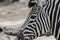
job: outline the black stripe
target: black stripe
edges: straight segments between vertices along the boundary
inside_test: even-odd
[[[24,34],[35,34],[32,32],[24,32]]]
[[[57,37],[60,26],[60,20],[59,22],[57,21],[58,23],[56,25],[55,37],[56,38]],[[57,20],[58,20],[59,19],[60,9],[59,10]],[[57,5],[58,3],[59,3],[58,1]],[[58,5],[58,6],[59,6],[60,5]]]
[[[32,21],[32,20],[28,23],[32,23],[36,21]]]
[[[60,33],[59,36],[58,40],[60,40]]]
[[[36,23],[39,30],[40,31],[41,31],[40,29],[40,25],[39,27],[40,23],[39,25],[37,21],[39,20],[37,18]],[[38,31],[38,30],[37,29],[37,31]],[[39,33],[40,33],[40,32],[39,31]],[[40,36],[40,35],[39,34],[39,36]]]
[[[33,15],[29,18],[34,19],[37,17]]]
[[[43,20],[45,20],[43,19],[43,14],[42,13],[40,18],[43,24],[43,28],[42,29],[44,30],[44,32],[46,32]],[[43,28],[44,28],[44,29]]]
[[[45,26],[47,29],[48,31],[48,26],[47,26],[49,23],[47,25],[46,20],[48,21],[47,16],[45,21],[45,16],[43,16],[44,21],[46,25]]]
[[[48,11],[47,11],[50,5],[50,0],[47,0],[48,3],[47,6],[46,10],[48,14]]]
[[[53,4],[50,15],[50,21],[52,24],[52,18],[53,14],[52,16],[55,4],[55,0],[53,2]],[[54,26],[52,30],[53,31],[54,31]],[[53,32],[51,33],[53,34]]]
[[[49,1],[47,0],[47,5],[45,9],[46,12],[47,7],[48,9]]]
[[[34,29],[36,28],[32,26],[33,24],[32,25],[28,25],[30,28]]]
[[[50,6],[52,6],[50,16],[50,21],[52,25],[52,18],[53,14],[52,16],[55,4],[55,0],[53,2],[53,5]],[[54,27],[53,26],[53,28],[54,28]]]
[[[39,24],[40,22],[40,26],[41,30],[40,28],[40,34],[42,34],[42,25],[38,17]]]
[[[41,20],[40,24],[41,22],[42,22],[42,24],[41,24],[42,25],[41,27],[41,32],[43,28],[43,26],[45,25],[43,25],[42,17],[41,16],[42,14],[40,12],[39,20]],[[42,34],[43,33],[41,33],[41,34]]]
[[[26,27],[24,30],[29,30],[33,32],[35,31],[31,29]]]
[[[37,37],[38,37],[38,33],[36,28],[36,24],[32,24],[35,26],[35,29]]]
[[[56,7],[54,13],[53,24],[53,30],[52,28],[53,32],[51,33],[54,33],[55,21],[57,16],[56,15],[58,10],[59,2],[59,0],[56,5]]]
[[[57,24],[55,33],[55,37],[56,39],[59,32],[60,24],[60,22],[58,23]]]
[[[51,0],[50,0],[50,4],[48,10],[47,11],[49,16],[49,12],[51,7]]]

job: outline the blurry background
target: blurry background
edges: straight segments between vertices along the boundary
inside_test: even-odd
[[[27,16],[26,15],[28,15],[29,12],[29,8],[27,7],[27,4],[28,4],[28,0],[26,0],[24,1],[24,0],[19,0],[19,2],[15,2],[13,3],[8,1],[10,4],[8,4],[7,2],[6,3],[4,3],[4,5],[2,4],[0,5],[0,22],[1,22],[1,25],[5,24],[4,25],[14,25],[15,24],[16,25],[18,23],[19,24],[19,23],[23,23],[21,21],[24,21]],[[8,4],[7,6],[6,4]],[[22,20],[22,18],[24,19]],[[2,6],[1,5],[2,5]],[[5,5],[5,6],[4,5]],[[20,21],[21,20],[21,21]],[[20,22],[19,21],[20,21]],[[14,23],[15,22],[15,23]]]
[[[29,0],[17,0],[19,1],[15,0],[14,1],[12,0],[0,0],[0,28],[2,28],[3,30],[4,31],[0,32],[0,40],[16,40],[16,36],[11,36],[4,33],[5,30],[9,31],[7,32],[14,31],[12,32],[17,31],[18,27],[21,27],[25,21],[31,9],[32,8],[29,8],[27,7],[28,3]],[[50,37],[42,36],[44,37],[39,37],[36,39],[34,40],[55,40],[53,36],[48,36]],[[0,29],[0,30],[1,30],[2,29]]]

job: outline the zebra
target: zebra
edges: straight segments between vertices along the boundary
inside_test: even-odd
[[[60,40],[60,0],[43,0],[45,1],[38,0],[30,0],[28,5],[31,9],[32,6],[32,8],[30,15],[31,14],[28,18],[27,21],[28,19],[27,25],[26,23],[24,30],[23,28],[23,32],[22,30],[20,34],[18,34],[17,38],[18,36],[18,40],[28,40],[32,40],[40,36],[49,34],[50,32],[51,35],[55,35],[53,36],[57,39],[55,40]],[[39,3],[41,2],[39,1],[43,2],[41,6]],[[39,6],[38,7],[38,5],[39,5]],[[18,33],[19,33],[19,32],[18,31]],[[22,39],[20,39],[20,38],[21,38]]]

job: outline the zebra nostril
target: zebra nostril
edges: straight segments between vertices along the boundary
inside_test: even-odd
[[[4,31],[2,30],[4,29],[0,28],[0,32]]]

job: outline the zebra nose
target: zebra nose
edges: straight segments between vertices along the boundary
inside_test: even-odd
[[[2,30],[4,29],[0,28],[0,32],[4,31]]]

